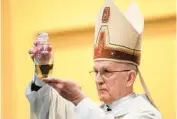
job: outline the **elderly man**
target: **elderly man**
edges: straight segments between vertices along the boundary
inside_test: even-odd
[[[79,85],[75,83],[71,80],[58,78],[47,78],[42,81],[38,79],[35,75],[30,85],[26,90],[26,94],[30,102],[31,106],[31,118],[48,119],[162,119],[161,115],[151,98],[143,79],[138,69],[138,66],[140,62],[141,48],[141,41],[144,23],[143,17],[141,15],[138,8],[135,3],[132,3],[124,14],[119,10],[112,0],[106,0],[102,7],[98,15],[97,22],[95,28],[94,62],[94,70],[89,73],[94,74],[99,98],[104,104],[96,104],[83,93]],[[133,85],[136,78],[137,74],[140,74],[140,79],[144,89],[145,89],[145,94],[140,95],[133,93]],[[34,57],[37,47],[30,50],[31,57]],[[50,54],[50,48],[48,48],[48,54]]]

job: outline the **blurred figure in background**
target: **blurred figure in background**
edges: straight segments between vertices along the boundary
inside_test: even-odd
[[[34,74],[34,78],[26,90],[26,95],[30,102],[31,108],[31,118],[34,119],[162,119],[161,115],[154,103],[149,93],[142,77],[139,71],[138,66],[140,64],[142,35],[144,27],[144,20],[136,4],[132,3],[124,14],[122,13],[112,0],[105,0],[105,2],[101,8],[98,16],[95,28],[94,56],[94,70],[90,72],[95,76],[95,80],[99,97],[103,104],[96,104],[83,93],[80,86],[71,80],[59,78],[47,78],[42,81],[37,78],[36,74]],[[133,90],[133,85],[137,75],[139,73],[141,82],[145,91],[145,94],[135,94]],[[32,58],[36,53],[42,49],[37,47],[37,42],[33,44],[36,46],[29,51]],[[51,55],[51,49],[50,45],[47,49],[47,53],[42,55]]]

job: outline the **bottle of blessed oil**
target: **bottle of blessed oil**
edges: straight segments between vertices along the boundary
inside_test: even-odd
[[[53,56],[50,54],[45,54],[45,53],[47,50],[47,45],[49,45],[48,42],[49,38],[47,33],[40,33],[39,35],[38,33],[37,40],[37,47],[42,47],[42,50],[38,52],[37,53],[34,58],[35,67],[35,71],[39,79],[47,78],[52,72],[53,66]]]

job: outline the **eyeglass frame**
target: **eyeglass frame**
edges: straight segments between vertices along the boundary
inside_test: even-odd
[[[89,71],[90,75],[91,73],[95,73],[96,78],[98,74],[99,73],[102,78],[107,79],[111,77],[108,77],[104,76],[104,73],[108,73],[121,72],[127,72],[132,70],[130,69],[125,70],[121,70],[117,71],[119,70],[115,71],[110,71],[106,69],[107,70],[103,69],[105,70],[100,71],[102,72],[98,71],[97,70],[97,74],[96,71],[92,70],[94,71]]]

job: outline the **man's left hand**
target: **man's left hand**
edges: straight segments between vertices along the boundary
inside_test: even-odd
[[[81,87],[73,81],[67,79],[53,78],[45,78],[43,81],[54,88],[62,97],[70,101],[74,104],[77,105],[80,101],[86,97],[82,91],[81,92]]]

